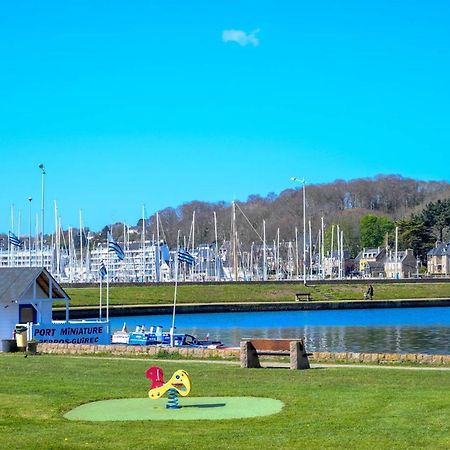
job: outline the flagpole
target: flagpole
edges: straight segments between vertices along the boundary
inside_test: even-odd
[[[99,284],[100,288],[99,305],[99,318],[101,321],[102,317],[102,275],[99,270],[100,286]]]
[[[178,260],[179,242],[180,230],[178,230],[177,237],[177,248],[175,258],[175,282],[174,295],[173,306],[172,321],[172,325],[170,331],[170,344],[173,348],[174,344],[174,338],[175,324],[176,304],[177,296],[178,274],[178,267],[179,263]]]
[[[7,267],[12,267],[11,262],[11,247],[12,247],[10,243],[10,232],[8,232],[8,237],[7,241],[8,245],[8,262]]]
[[[109,334],[109,280],[110,266],[109,245],[108,243],[107,250],[107,267],[106,296],[106,314],[107,330]]]
[[[80,279],[84,279],[83,268],[83,230],[82,213],[82,209],[80,209],[79,212],[79,217],[80,227],[79,231],[80,245],[80,268],[79,275]]]

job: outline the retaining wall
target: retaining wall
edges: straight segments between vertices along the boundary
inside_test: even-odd
[[[357,300],[343,301],[321,301],[299,302],[295,301],[289,302],[279,302],[273,303],[269,302],[227,303],[193,304],[177,304],[177,314],[240,312],[283,311],[316,310],[370,309],[383,308],[433,307],[445,307],[450,306],[450,298],[445,299],[417,299],[361,301]],[[124,305],[109,306],[109,317],[126,316],[171,314],[173,310],[173,305],[134,305],[130,306]],[[70,319],[83,319],[97,317],[99,313],[98,307],[71,307],[70,312]],[[53,320],[65,320],[65,308],[53,308]],[[106,318],[106,308],[102,315]]]
[[[239,357],[239,349],[224,349],[186,348],[166,348],[154,346],[124,345],[100,345],[78,344],[52,343],[39,343],[36,350],[40,353],[57,354],[72,354],[77,355],[90,354],[109,353],[112,355],[118,355],[131,357],[137,355],[146,355],[155,357],[161,352],[169,352],[172,354],[178,354],[185,357],[193,357],[198,359],[219,357],[222,358]]]
[[[40,353],[55,354],[65,354],[80,355],[106,353],[113,355],[127,356],[129,357],[147,355],[150,357],[157,357],[160,352],[168,351],[172,354],[178,354],[183,357],[190,357],[198,359],[219,358],[239,358],[240,352],[239,348],[221,349],[189,348],[173,348],[167,349],[159,347],[151,346],[111,345],[95,345],[52,343],[39,343],[36,350]],[[450,355],[408,354],[372,353],[363,353],[343,352],[339,353],[323,352],[312,352],[310,359],[315,361],[334,362],[369,363],[379,364],[390,363],[409,362],[450,366]]]

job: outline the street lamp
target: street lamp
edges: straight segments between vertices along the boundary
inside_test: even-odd
[[[38,166],[41,171],[42,177],[42,199],[41,220],[41,262],[42,268],[44,265],[44,197],[45,177],[46,173],[44,165],[42,163]]]
[[[31,215],[31,210],[32,198],[31,195],[28,199],[29,203],[29,266],[32,267],[32,262],[31,257],[32,259],[31,244],[32,224]]]
[[[304,178],[300,179],[296,177],[290,177],[291,181],[298,182],[302,183],[303,199],[303,280],[305,286],[306,284],[306,207],[305,186],[305,182]]]

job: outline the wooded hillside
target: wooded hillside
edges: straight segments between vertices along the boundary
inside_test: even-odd
[[[317,238],[323,216],[326,230],[330,230],[332,224],[339,224],[344,233],[345,246],[355,255],[361,245],[360,218],[368,214],[386,217],[394,221],[410,217],[414,213],[419,214],[426,205],[437,200],[450,198],[450,183],[446,182],[422,181],[405,178],[398,175],[380,175],[372,179],[367,178],[348,181],[340,180],[325,184],[306,185],[306,220],[311,222],[312,238],[313,244]],[[243,246],[248,246],[253,242],[258,243],[262,234],[263,220],[266,220],[266,238],[269,243],[275,240],[279,229],[280,241],[295,241],[295,226],[300,236],[303,229],[303,213],[302,190],[300,183],[296,189],[287,189],[278,195],[270,193],[265,197],[258,195],[250,195],[245,202],[237,202],[236,222],[239,239]],[[159,212],[160,226],[160,235],[172,246],[176,245],[177,230],[181,230],[181,239],[190,239],[193,217],[195,211],[195,244],[214,242],[214,211],[217,215],[218,236],[219,242],[230,239],[231,227],[231,204],[223,202],[215,203],[193,201],[174,208],[167,208]],[[147,236],[156,235],[156,215],[152,215],[146,222],[145,227]],[[115,234],[120,238],[122,226],[118,224],[114,229]],[[138,221],[136,239],[139,239],[142,221]]]
[[[406,178],[396,175],[380,175],[373,178],[364,178],[347,181],[339,180],[324,184],[306,185],[306,220],[307,240],[309,244],[309,221],[311,221],[311,239],[313,246],[317,247],[322,216],[324,218],[326,253],[330,247],[332,225],[338,225],[344,234],[344,246],[354,257],[363,246],[382,245],[387,232],[392,243],[394,225],[400,225],[400,246],[412,248],[423,259],[436,240],[449,239],[450,217],[450,182],[423,181]],[[279,194],[271,193],[264,197],[260,195],[249,195],[246,201],[236,201],[236,226],[240,249],[248,249],[252,243],[261,244],[264,219],[266,224],[266,241],[269,246],[277,240],[278,232],[281,245],[287,241],[295,242],[295,230],[297,226],[299,243],[303,238],[303,194],[300,182],[296,188],[287,189]],[[176,246],[177,233],[180,229],[181,243],[192,245],[192,222],[195,230],[195,245],[215,242],[214,212],[217,216],[218,242],[229,241],[231,235],[232,205],[226,202],[210,203],[195,200],[176,207],[169,207],[159,212],[159,223],[160,239],[166,240],[171,248]],[[107,241],[107,226],[97,233],[84,230],[85,246],[89,235],[92,249],[97,243]],[[129,242],[142,242],[142,218],[135,225],[127,224]],[[145,220],[145,240],[157,238],[156,214]],[[115,240],[123,243],[124,225],[118,223],[112,226]],[[74,248],[79,248],[79,232],[73,229]],[[7,244],[7,235],[1,243],[4,248]],[[51,237],[47,236],[46,241],[51,243]],[[64,237],[68,243],[67,230]]]

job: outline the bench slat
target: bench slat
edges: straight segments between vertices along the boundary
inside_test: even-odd
[[[258,355],[271,356],[289,356],[290,354],[290,352],[280,351],[268,351],[262,350],[264,351],[259,350],[257,351]]]
[[[290,349],[290,343],[293,339],[251,339],[252,344],[258,352],[263,351],[283,351],[289,353]]]

